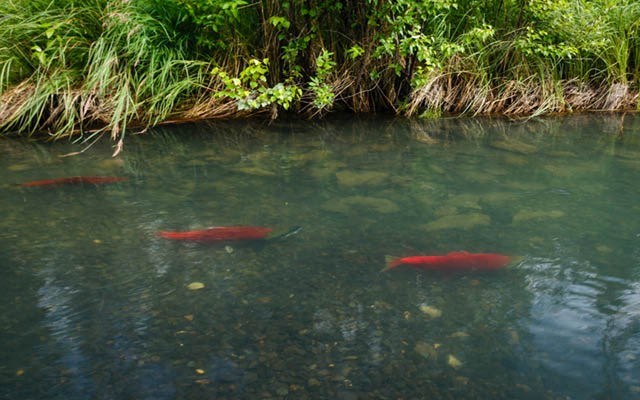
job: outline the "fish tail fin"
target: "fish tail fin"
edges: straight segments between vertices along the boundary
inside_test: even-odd
[[[280,241],[288,238],[298,233],[302,230],[302,226],[295,226],[283,233],[272,237],[267,240],[271,241]]]
[[[523,256],[510,256],[510,260],[508,264],[508,266],[513,266],[520,263],[520,262],[524,260],[525,257]]]
[[[396,267],[401,264],[401,262],[399,258],[390,255],[386,255],[385,257],[385,261],[386,265],[380,272],[387,272],[387,271]]]

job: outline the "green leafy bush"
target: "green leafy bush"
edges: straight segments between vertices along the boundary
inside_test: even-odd
[[[243,115],[249,112],[269,111],[273,117],[279,109],[315,114],[339,107],[358,111],[389,110],[432,117],[452,112],[527,114],[580,109],[623,109],[636,106],[640,77],[640,2],[633,0],[399,0],[329,1],[277,0],[71,0],[0,0],[0,132],[25,134],[44,133],[57,137],[86,132],[110,132],[113,138],[120,138],[131,125],[141,129],[169,119]]]

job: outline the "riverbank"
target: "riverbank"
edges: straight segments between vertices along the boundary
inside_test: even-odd
[[[522,116],[593,110],[639,110],[640,73],[640,3],[624,0],[583,2],[569,1],[409,1],[343,3],[337,0],[310,5],[302,1],[283,2],[274,0],[248,3],[243,0],[146,0],[16,1],[0,0],[0,133],[4,135],[70,137],[88,141],[108,133],[121,150],[126,131],[134,126],[138,131],[163,122],[238,117],[262,113],[271,119],[286,111],[316,118],[332,111],[383,112],[430,118],[451,114]]]

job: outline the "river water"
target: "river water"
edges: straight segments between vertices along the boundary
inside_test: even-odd
[[[101,141],[79,156],[60,157],[83,148],[83,144],[0,140],[0,365],[0,399],[631,399],[640,397],[640,116],[579,115],[523,121],[496,119],[451,119],[424,121],[379,117],[334,117],[324,121],[230,121],[162,127],[138,136],[128,135],[122,155],[111,159],[112,143]],[[512,265],[497,271],[433,271],[402,267],[382,273],[386,256],[438,255],[458,251],[516,256]],[[231,225],[264,226],[278,234],[299,225],[302,230],[286,239],[243,243],[195,243],[166,240],[156,234],[163,230],[179,231]],[[128,178],[111,184],[20,187],[20,183],[49,178],[101,175]]]

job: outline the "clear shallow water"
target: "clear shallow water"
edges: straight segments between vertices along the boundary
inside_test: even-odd
[[[159,128],[150,135],[126,138],[124,154],[113,160],[109,143],[99,143],[79,157],[58,157],[82,148],[68,143],[50,144],[0,141],[2,194],[0,206],[0,399],[203,399],[331,398],[338,399],[513,399],[630,399],[640,397],[640,136],[640,117],[603,116],[567,117],[522,123],[497,120],[410,121],[377,117],[311,122],[232,122]],[[440,254],[460,250],[523,256],[519,263],[494,273],[471,272],[451,274],[403,269],[380,274],[386,255]],[[259,225],[281,232],[299,224],[304,230],[287,240],[259,245],[208,245],[171,242],[157,237],[156,231],[195,229],[213,225]],[[128,176],[129,181],[97,187],[19,188],[17,182],[76,175]],[[201,290],[188,289],[194,281],[205,285]]]

